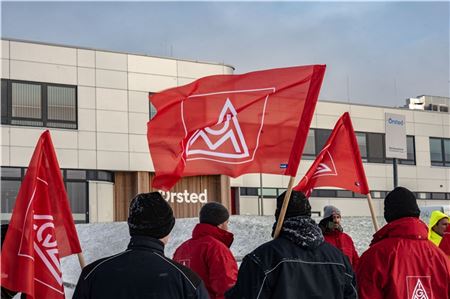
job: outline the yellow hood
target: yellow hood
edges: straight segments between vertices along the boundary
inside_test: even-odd
[[[433,242],[434,244],[438,246],[442,239],[442,237],[433,231],[432,228],[434,226],[442,219],[444,218],[448,218],[450,220],[449,216],[448,216],[440,211],[436,210],[431,213],[430,219],[428,227],[428,236],[429,240]]]

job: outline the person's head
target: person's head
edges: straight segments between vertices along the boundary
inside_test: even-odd
[[[334,206],[330,205],[328,205],[324,207],[324,215],[323,219],[330,218],[330,221],[334,222],[336,224],[340,224],[341,220],[341,213],[339,209]]]
[[[135,196],[132,200],[130,204],[128,221],[129,231],[131,236],[147,236],[159,239],[166,244],[170,233],[174,226],[175,222],[172,209],[159,192],[153,192],[149,193],[142,193]]]
[[[409,190],[403,187],[397,187],[388,193],[384,201],[384,216],[385,220],[389,223],[395,220],[406,217],[412,217],[419,218],[420,214],[420,210],[417,204],[416,198],[413,193]]]
[[[432,212],[430,219],[430,226],[432,230],[440,236],[443,236],[449,224],[449,216],[438,210]]]
[[[215,202],[209,202],[204,205],[201,209],[199,215],[199,219],[200,223],[210,224],[211,225],[216,226],[224,230],[228,230],[228,223],[230,215],[228,211],[222,204]]]
[[[309,201],[303,192],[299,191],[292,190],[289,200],[287,210],[286,209],[285,219],[298,216],[311,217],[311,207]],[[277,207],[275,213],[276,222],[278,220],[285,196],[285,192],[277,197]]]

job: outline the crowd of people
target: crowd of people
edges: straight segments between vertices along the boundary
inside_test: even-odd
[[[83,269],[75,290],[73,299],[102,298],[240,298],[372,298],[450,298],[450,256],[440,247],[442,238],[450,228],[448,216],[441,212],[433,212],[428,228],[419,218],[420,211],[414,194],[404,187],[397,187],[386,196],[384,203],[384,217],[387,224],[374,234],[370,247],[359,257],[351,237],[345,233],[341,225],[341,211],[333,206],[325,206],[323,218],[318,224],[311,218],[311,207],[308,200],[302,192],[292,191],[279,237],[263,244],[245,256],[239,268],[230,248],[234,235],[228,230],[229,212],[222,204],[212,202],[204,205],[199,214],[199,222],[192,231],[192,238],[179,245],[172,260],[164,255],[164,248],[175,222],[172,209],[158,192],[139,194],[131,201],[128,222],[131,239],[127,250],[116,255],[97,260]],[[273,231],[278,222],[284,194],[278,196]]]

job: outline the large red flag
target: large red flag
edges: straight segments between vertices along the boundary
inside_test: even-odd
[[[26,293],[28,298],[45,299],[64,298],[64,289],[62,283],[62,273],[59,259],[68,255],[81,252],[80,245],[69,206],[69,202],[65,189],[61,173],[48,129],[41,136],[37,144],[18,194],[9,227],[1,251],[1,285],[11,290]]]
[[[148,142],[156,174],[152,184],[154,188],[168,190],[182,177],[195,175],[222,174],[234,177],[247,173],[268,173],[295,176],[307,136],[325,71],[325,65],[312,65],[259,71],[238,75],[218,75],[205,77],[187,85],[170,89],[151,96],[151,101],[158,112],[148,124]]]
[[[320,187],[324,186],[331,187],[337,187],[363,194],[368,194],[369,190],[357,142],[350,117],[348,111],[341,116],[326,143],[314,162],[300,182],[293,190],[303,191],[308,197],[315,187]]]

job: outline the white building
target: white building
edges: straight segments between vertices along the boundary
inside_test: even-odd
[[[80,222],[122,221],[126,219],[129,200],[137,193],[151,190],[150,184],[154,169],[149,153],[146,136],[146,123],[155,112],[149,104],[148,93],[186,84],[206,75],[233,73],[233,67],[227,65],[174,59],[14,40],[2,40],[1,56],[2,62],[1,123],[1,219],[8,222],[20,183],[39,136],[46,128],[50,129],[64,177],[75,219]],[[378,214],[382,215],[382,197],[393,188],[392,164],[384,155],[384,122],[385,112],[405,115],[408,140],[408,160],[399,162],[399,184],[417,193],[421,205],[448,205],[450,201],[450,113],[331,102],[320,100],[316,109],[307,145],[300,166],[297,179],[301,178],[322,146],[338,118],[346,111],[350,112],[364,161],[365,169]],[[262,175],[264,204],[257,204],[261,182],[259,174],[250,174],[234,179],[219,175],[185,178],[177,184],[168,199],[179,217],[196,216],[202,203],[198,199],[219,201],[230,207],[235,214],[273,214],[276,196],[287,186],[288,178],[274,175]],[[334,204],[340,207],[345,215],[369,215],[366,199],[343,190],[321,189],[316,190],[311,201],[314,211],[321,211],[324,204]]]

